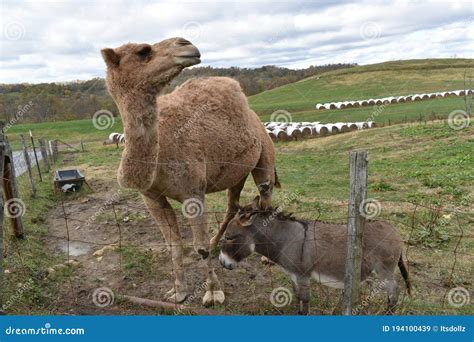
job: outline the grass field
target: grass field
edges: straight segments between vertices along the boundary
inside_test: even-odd
[[[380,204],[379,218],[392,222],[402,234],[407,246],[406,252],[415,289],[414,297],[404,297],[399,314],[474,314],[471,304],[456,309],[447,304],[446,295],[450,289],[459,286],[472,289],[474,174],[474,128],[472,124],[461,130],[454,130],[442,120],[425,123],[400,124],[358,132],[355,136],[349,133],[314,139],[276,144],[277,168],[283,188],[274,192],[274,201],[299,217],[342,222],[346,220],[348,191],[348,152],[355,149],[367,149],[369,154],[369,197]],[[104,131],[96,129],[90,120],[15,125],[6,133],[15,147],[18,142],[18,135],[32,129],[36,137],[73,141],[86,140],[86,152],[61,153],[61,161],[53,168],[80,167],[93,188],[67,198],[53,193],[50,173],[39,186],[37,199],[25,197],[26,211],[24,218],[27,238],[21,241],[8,238],[4,298],[15,298],[15,304],[7,309],[7,313],[110,314],[138,313],[157,314],[161,312],[142,311],[119,301],[113,308],[98,309],[91,302],[90,293],[98,286],[111,286],[124,293],[155,299],[172,285],[169,255],[165,248],[156,247],[152,242],[161,241],[161,235],[151,228],[153,223],[135,191],[123,191],[117,209],[124,237],[141,246],[124,246],[100,261],[91,253],[78,257],[79,266],[58,269],[52,277],[48,270],[66,258],[49,235],[65,230],[62,201],[72,218],[86,220],[100,208],[109,195],[119,191],[115,176],[122,150],[112,145],[101,145],[109,133],[122,130],[120,119]],[[266,92],[251,98],[251,103],[265,121],[274,109],[290,109],[294,121],[312,120],[325,121],[365,121],[370,108],[320,112],[310,110],[314,103],[349,98],[384,96],[403,88],[401,94],[462,88],[462,70],[467,67],[472,68],[472,60],[421,61],[394,62],[333,72],[316,79],[307,80]],[[217,308],[239,314],[292,314],[293,308],[276,309],[267,301],[272,288],[279,286],[291,287],[285,274],[273,268],[264,268],[255,255],[239,269],[233,272],[222,270],[218,273],[229,291],[226,304]],[[443,116],[454,109],[462,109],[463,100],[459,98],[444,99],[386,106],[373,120],[413,121],[421,114],[428,120],[433,113]],[[108,225],[114,221],[114,213],[109,211],[97,216],[98,227],[87,227],[69,220],[69,234],[105,244],[116,233],[116,227],[109,231]],[[328,313],[339,304],[340,292],[314,285],[311,302],[312,311]],[[221,212],[225,211],[226,193],[208,194],[206,199],[208,211]],[[190,248],[186,252],[191,287],[197,287],[201,274],[194,267],[195,256]],[[244,187],[241,203],[250,202],[258,192],[250,179]],[[379,295],[368,307],[364,307],[363,314],[379,314],[383,296]],[[307,100],[296,94],[303,90],[318,97]],[[33,284],[17,296],[19,284]],[[22,175],[18,181],[23,188],[27,185],[27,179]],[[189,229],[184,229],[186,242],[191,243]],[[180,204],[173,201],[172,206],[180,213]],[[242,303],[250,303],[259,309],[250,309]],[[198,297],[192,305],[200,306]],[[216,224],[211,224],[211,230],[216,231]]]
[[[443,294],[454,286],[470,286],[472,280],[469,270],[472,265],[471,252],[474,246],[472,239],[473,206],[474,126],[456,132],[443,123],[397,125],[360,132],[356,137],[346,134],[298,142],[290,142],[276,145],[278,171],[283,188],[275,192],[275,203],[284,205],[285,211],[296,212],[299,217],[344,222],[347,213],[348,179],[348,152],[361,147],[369,151],[369,197],[381,203],[380,217],[395,224],[407,242],[408,258],[416,295],[412,298],[405,297],[399,313],[406,314],[473,314],[472,307],[468,306],[456,309],[447,306]],[[86,308],[91,299],[78,298],[81,311],[77,311],[70,296],[80,289],[88,290],[90,286],[107,285],[111,277],[122,292],[153,298],[160,295],[163,287],[171,284],[172,277],[167,270],[170,262],[167,252],[148,248],[125,247],[117,252],[121,259],[122,271],[115,269],[106,276],[95,275],[87,261],[79,256],[80,268],[63,269],[52,277],[45,277],[46,269],[58,263],[58,252],[48,253],[42,241],[48,241],[48,233],[51,229],[51,216],[48,212],[60,198],[51,192],[49,176],[41,186],[39,199],[26,199],[27,240],[10,245],[10,250],[21,248],[21,260],[13,254],[6,260],[7,275],[5,296],[14,295],[17,283],[33,278],[34,285],[11,310],[16,313],[34,312],[39,313],[72,311],[78,313],[99,313],[93,306]],[[84,172],[93,189],[64,200],[69,213],[76,206],[89,205],[90,210],[78,209],[73,217],[86,220],[92,211],[104,201],[103,197],[119,188],[114,178],[122,150],[96,142],[89,144],[86,152],[67,153],[58,167],[78,167]],[[268,302],[269,281],[289,287],[288,278],[277,269],[267,274],[254,256],[237,272],[221,271],[227,282],[237,282],[244,293],[235,290],[229,295],[227,304],[219,308],[229,312],[245,314],[291,313],[293,309],[287,308],[276,311]],[[311,305],[328,313],[337,305],[338,291],[315,286]],[[119,217],[131,217],[131,224],[122,223],[124,232],[129,227],[133,234],[154,223],[145,212],[118,207]],[[223,212],[226,196],[224,192],[207,195],[208,210]],[[256,311],[239,305],[247,290],[247,286],[254,287],[252,299],[260,309]],[[257,193],[254,183],[249,179],[242,194],[242,203],[249,202]],[[135,205],[139,205],[139,198],[135,192],[131,191],[122,196]],[[107,212],[96,219],[105,225],[114,219],[113,213]],[[96,229],[90,237],[80,225],[84,240],[97,240],[100,233]],[[363,312],[377,314],[383,299],[378,297],[378,303]],[[255,272],[261,273],[254,282],[239,283]],[[59,223],[64,230],[64,220],[61,209],[57,208]],[[119,303],[119,310],[130,310],[126,303]],[[458,240],[460,226],[464,231],[465,238]],[[180,213],[180,204],[173,201],[172,205]],[[450,212],[455,209],[467,213],[457,215]],[[118,258],[106,263],[116,267]],[[58,308],[49,304],[54,300],[58,301]],[[140,284],[138,288],[130,286],[130,280],[135,284]],[[161,238],[159,234],[146,244]],[[108,193],[101,190],[105,182]],[[186,242],[191,242],[188,230]],[[212,230],[217,228],[215,224],[211,224]],[[454,259],[456,263],[451,274]],[[71,227],[76,225],[72,220]]]

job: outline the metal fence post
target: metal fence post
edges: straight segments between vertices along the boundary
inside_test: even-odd
[[[362,248],[362,244],[363,232],[365,224],[365,218],[363,215],[363,207],[365,203],[367,195],[368,159],[367,151],[352,151],[349,158],[350,164],[350,190],[347,233],[347,245],[346,264],[344,284],[344,292],[343,301],[344,315],[352,315],[352,309],[359,303],[361,274]]]
[[[42,177],[40,168],[37,156],[36,149],[34,142],[34,139],[31,131],[30,129],[29,134],[31,139],[32,145],[33,150],[35,159],[38,172],[39,176],[40,182],[42,182]]]
[[[41,139],[38,139],[40,146],[40,150],[44,163],[44,165],[46,172],[49,172],[50,168],[50,166],[47,152],[45,139],[43,138],[39,138]]]
[[[36,194],[36,189],[32,172],[31,166],[31,162],[30,157],[27,146],[25,142],[24,136],[21,133],[20,136],[21,142],[23,146],[23,153],[27,168],[27,172],[32,192],[32,196],[33,198]]]

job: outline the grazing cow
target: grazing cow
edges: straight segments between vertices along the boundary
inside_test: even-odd
[[[255,251],[277,264],[289,275],[298,301],[300,314],[308,314],[310,293],[310,282],[311,278],[327,286],[340,289],[344,288],[347,236],[347,230],[346,225],[316,221],[306,221],[297,219],[278,210],[263,210],[257,205],[260,198],[256,197],[253,203],[240,209],[228,226],[219,259],[222,266],[230,270],[236,268],[238,263]],[[384,221],[366,221],[363,238],[363,253],[361,275],[361,279],[365,281],[373,271],[381,279],[388,296],[388,303],[387,314],[393,313],[397,303],[399,294],[399,286],[393,275],[397,265],[405,281],[409,293],[411,293],[411,287],[407,269],[402,257],[403,242],[395,227]]]

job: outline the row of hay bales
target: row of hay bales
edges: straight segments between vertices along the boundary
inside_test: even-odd
[[[288,123],[276,122],[268,122],[264,123],[267,132],[273,141],[286,141],[299,140],[305,138],[331,135],[336,134],[371,128],[376,126],[375,122],[370,121],[366,122],[361,122],[343,123],[341,122],[324,124],[320,124],[320,122],[292,122]],[[123,133],[111,133],[108,138],[109,139],[103,143],[105,144],[112,144],[125,143],[125,137]]]
[[[455,90],[453,91],[449,91],[432,93],[422,94],[416,94],[404,96],[392,97],[387,97],[375,99],[361,100],[338,102],[334,102],[321,104],[317,104],[316,107],[317,110],[333,109],[340,109],[357,107],[375,105],[402,103],[412,101],[418,101],[430,99],[447,97],[452,96],[463,96],[467,94],[471,94],[474,92],[471,90]]]
[[[320,124],[320,122],[293,122],[289,123],[269,122],[263,123],[269,135],[274,142],[281,141],[286,141],[299,140],[311,137],[318,137],[342,133],[371,128],[376,126],[375,122],[369,121],[367,122],[358,122],[344,123],[340,122],[334,123]]]

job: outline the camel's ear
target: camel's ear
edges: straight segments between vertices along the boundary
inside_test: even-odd
[[[118,66],[120,62],[120,57],[113,49],[109,48],[105,48],[101,50],[101,52],[102,56],[108,68],[113,68]]]

